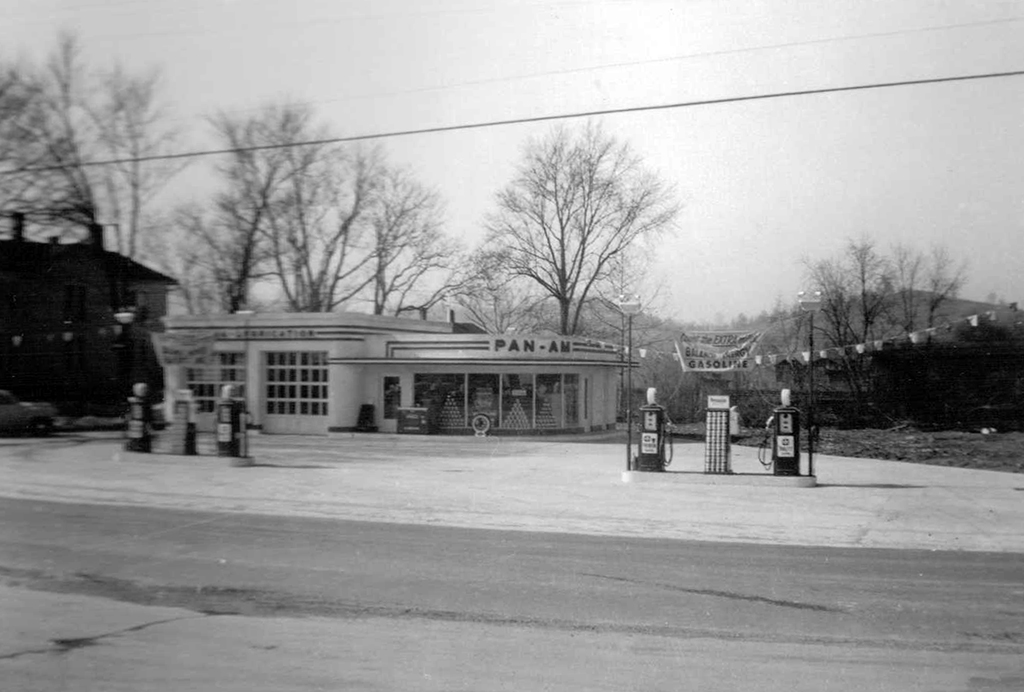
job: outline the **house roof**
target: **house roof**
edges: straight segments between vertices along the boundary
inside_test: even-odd
[[[91,244],[77,243],[46,243],[12,240],[0,240],[0,271],[34,274],[43,274],[49,272],[56,261],[86,261],[97,256],[106,265],[108,272],[134,282],[162,283],[170,285],[177,284],[177,280],[117,253],[98,249]]]

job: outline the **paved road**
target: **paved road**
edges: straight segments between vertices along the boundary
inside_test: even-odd
[[[0,678],[16,682],[12,689],[197,689],[203,680],[219,689],[541,689],[1018,690],[1024,688],[1024,554],[799,547],[519,532],[14,500],[0,500],[0,604],[17,630],[0,639]],[[25,586],[62,594],[60,617],[47,624],[44,604],[26,596]],[[147,606],[142,620],[95,595]],[[104,627],[96,608],[114,620]]]

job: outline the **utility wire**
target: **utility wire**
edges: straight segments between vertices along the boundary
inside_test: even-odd
[[[343,98],[316,102],[325,103],[411,94],[534,79],[542,77],[569,75],[605,70],[685,61],[696,59],[811,46],[876,38],[887,38],[911,34],[944,31],[952,29],[981,27],[1023,21],[1021,16],[1000,19],[932,26],[805,40],[692,53],[633,61],[627,61],[512,75],[501,77],[493,77],[420,87],[406,90],[358,94]]]
[[[303,141],[222,149],[213,149],[157,155],[79,162],[74,166],[82,167],[169,160],[282,149],[304,146],[313,146],[468,130],[582,118],[705,106],[858,91],[1024,76],[1024,70],[864,84],[847,86],[800,90],[640,106],[604,109],[442,126]],[[65,169],[67,165],[50,165],[0,171],[0,175],[7,175]]]

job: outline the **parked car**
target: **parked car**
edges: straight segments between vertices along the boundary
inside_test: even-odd
[[[47,435],[53,430],[56,417],[58,413],[55,407],[47,403],[22,402],[10,392],[5,390],[0,390],[0,432],[7,433],[30,433],[40,435]]]

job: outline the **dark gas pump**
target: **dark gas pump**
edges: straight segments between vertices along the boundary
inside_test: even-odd
[[[800,447],[799,443],[800,429],[800,410],[790,405],[790,390],[782,390],[781,400],[783,405],[773,410],[773,414],[769,421],[768,425],[772,440],[771,451],[772,460],[774,467],[774,476],[800,476]]]
[[[133,385],[132,396],[128,397],[128,410],[125,449],[127,451],[148,453],[152,451],[153,423],[153,414],[148,395],[148,385],[144,383],[137,383]]]
[[[671,462],[674,453],[670,428],[671,424],[668,419],[665,408],[656,403],[656,388],[649,388],[647,392],[647,404],[640,407],[640,447],[634,468],[640,471],[651,471],[658,472],[663,471]]]
[[[241,458],[248,458],[247,422],[248,418],[244,400],[235,397],[234,386],[226,385],[222,388],[221,397],[217,402],[216,411],[217,420],[216,429],[218,456]]]

